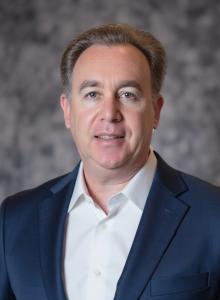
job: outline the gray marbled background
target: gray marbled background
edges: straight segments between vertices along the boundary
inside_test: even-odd
[[[216,184],[220,184],[220,158],[219,154],[220,142],[220,87],[219,83],[220,71],[220,2],[216,0],[175,0],[145,0],[134,1],[118,0],[105,1],[73,0],[55,0],[51,1],[41,0],[15,0],[0,2],[0,140],[0,199],[19,190],[32,187],[48,179],[69,171],[78,159],[76,151],[69,134],[64,128],[62,114],[59,108],[60,83],[59,78],[59,64],[62,51],[64,47],[74,35],[91,26],[112,22],[128,23],[154,33],[164,44],[168,54],[169,66],[163,93],[166,99],[166,103],[162,116],[161,124],[154,137],[154,147],[172,165]]]

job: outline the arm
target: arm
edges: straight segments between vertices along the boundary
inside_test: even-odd
[[[9,300],[14,300],[16,299],[14,295],[10,286],[10,284],[7,272],[7,268],[5,260],[5,257],[4,232],[5,218],[6,202],[3,202],[3,203],[0,208],[0,299]]]

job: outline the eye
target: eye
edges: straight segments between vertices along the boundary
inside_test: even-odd
[[[97,96],[97,92],[93,91],[91,92],[90,92],[85,96],[91,98],[95,98]]]
[[[95,91],[90,91],[92,92],[87,92],[89,93],[85,94],[84,98],[90,100],[88,99],[94,100],[98,97],[98,93]]]
[[[135,98],[136,97],[133,93],[129,92],[125,92],[124,95],[126,98]]]
[[[125,100],[132,101],[136,101],[138,97],[137,96],[135,93],[128,91],[121,91],[119,94],[120,99]]]

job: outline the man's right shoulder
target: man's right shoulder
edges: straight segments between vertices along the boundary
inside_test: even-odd
[[[70,177],[71,172],[66,174],[62,175],[45,182],[41,184],[40,185],[30,189],[23,190],[17,193],[7,197],[4,201],[3,199],[2,205],[9,207],[18,208],[26,207],[30,205],[33,205],[33,202],[39,201],[40,199],[44,199],[51,196],[52,194],[52,188],[60,183],[60,182],[65,181],[66,178]]]

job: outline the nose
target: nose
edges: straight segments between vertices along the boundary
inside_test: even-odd
[[[122,118],[122,114],[120,110],[120,106],[117,100],[113,97],[103,100],[100,111],[100,117],[101,121],[105,121],[113,123],[117,123],[121,121],[123,117]]]

